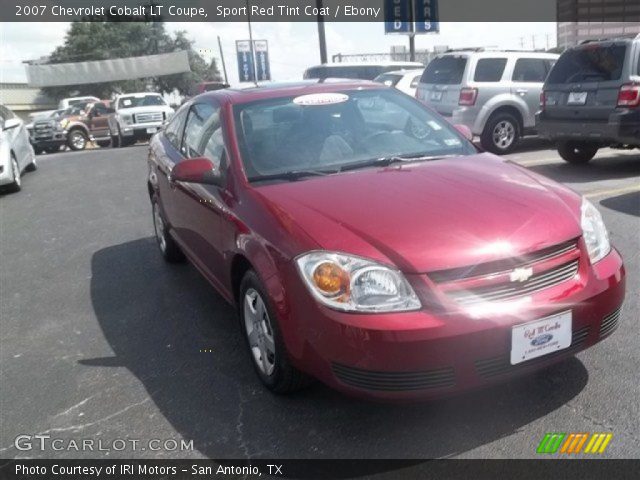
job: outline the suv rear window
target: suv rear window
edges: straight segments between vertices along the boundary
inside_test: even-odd
[[[501,79],[506,65],[507,59],[505,58],[484,58],[477,61],[474,77],[474,82],[499,82]]]
[[[467,57],[455,56],[450,55],[436,58],[428,64],[419,82],[429,84],[438,84],[451,85],[460,84],[466,67],[467,61]]]
[[[548,83],[553,84],[558,84],[595,81],[612,81],[620,79],[624,65],[626,50],[626,45],[615,45],[603,46],[595,44],[567,51],[561,56],[549,74]]]

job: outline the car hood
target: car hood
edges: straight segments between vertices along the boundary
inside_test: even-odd
[[[117,113],[124,113],[129,114],[140,113],[164,111],[165,112],[173,112],[172,108],[166,105],[154,105],[150,106],[144,106],[125,108],[121,108],[117,110]]]
[[[298,181],[261,186],[256,189],[273,208],[293,221],[317,242],[317,248],[345,252],[393,263],[406,272],[420,273],[475,264],[524,254],[577,237],[581,234],[579,223],[580,198],[562,186],[490,154],[480,154],[471,156],[356,171]]]

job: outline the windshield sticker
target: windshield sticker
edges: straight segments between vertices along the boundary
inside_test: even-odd
[[[446,138],[448,139],[444,139],[444,143],[449,146],[459,145],[461,144],[460,140],[459,140],[455,138]]]
[[[124,106],[130,106],[132,103],[133,102],[129,99],[124,99],[122,102]]]
[[[427,122],[430,127],[434,130],[437,131],[442,129],[442,127],[435,121],[431,120]]]
[[[326,105],[337,104],[345,102],[349,99],[348,95],[343,94],[339,93],[319,93],[315,94],[310,94],[297,97],[293,99],[293,103],[303,106],[317,106]]]

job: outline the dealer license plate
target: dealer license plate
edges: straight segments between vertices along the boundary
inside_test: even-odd
[[[157,132],[157,128],[155,127],[150,127],[146,129],[146,133],[149,134],[155,134]]]
[[[567,348],[571,345],[572,335],[572,311],[566,311],[561,313],[541,319],[512,327],[511,355],[510,360],[513,365]]]
[[[442,97],[442,92],[440,91],[432,91],[430,95],[430,99],[433,101],[441,101]]]

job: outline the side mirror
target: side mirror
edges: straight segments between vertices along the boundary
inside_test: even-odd
[[[2,130],[7,130],[15,128],[20,126],[22,122],[19,118],[12,118],[5,120],[3,125],[2,126]]]
[[[454,128],[468,140],[471,141],[473,140],[473,134],[469,127],[465,125],[461,124],[456,124],[455,123]]]
[[[175,165],[170,174],[169,179],[170,182],[178,181],[182,182],[206,184],[217,185],[221,185],[221,177],[219,171],[216,171],[215,167],[209,159],[202,157],[184,160]]]

